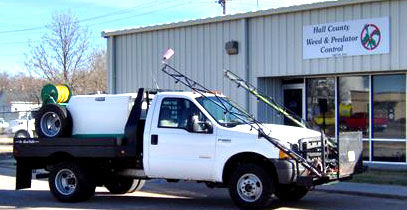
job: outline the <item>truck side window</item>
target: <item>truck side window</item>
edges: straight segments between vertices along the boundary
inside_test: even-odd
[[[192,120],[198,120],[203,122],[208,119],[204,115],[195,104],[190,101],[186,99],[176,98],[166,98],[162,100],[159,117],[158,127],[169,128],[176,128],[189,130],[189,127],[192,126]]]

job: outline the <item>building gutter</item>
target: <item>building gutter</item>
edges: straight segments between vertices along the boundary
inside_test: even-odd
[[[129,34],[144,32],[177,28],[198,25],[205,24],[228,21],[237,21],[241,19],[246,19],[258,17],[263,16],[276,15],[281,14],[298,12],[329,8],[346,6],[360,4],[368,3],[390,1],[388,0],[339,0],[337,1],[332,1],[316,3],[294,6],[278,8],[274,9],[262,10],[253,12],[241,13],[229,15],[193,20],[177,22],[173,23],[150,26],[117,30],[109,30],[103,31],[101,35],[106,38],[112,36],[124,35]]]

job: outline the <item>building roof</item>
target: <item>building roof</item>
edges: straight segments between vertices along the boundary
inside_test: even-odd
[[[106,30],[102,32],[102,37],[108,37],[136,33],[175,28],[189,26],[211,23],[242,19],[246,18],[250,18],[262,16],[273,15],[287,13],[297,12],[310,10],[321,9],[331,7],[337,7],[365,3],[387,1],[385,0],[339,0],[337,1],[332,1],[315,3],[295,6],[277,8],[275,9],[262,10],[244,13],[239,13],[231,15],[228,15],[191,20],[168,23],[156,25],[144,26],[133,28],[114,30]]]

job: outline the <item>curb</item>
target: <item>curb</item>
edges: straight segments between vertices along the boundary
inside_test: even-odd
[[[401,195],[385,194],[369,192],[351,191],[341,190],[337,190],[319,189],[315,189],[312,191],[331,193],[343,194],[352,195],[368,197],[385,198],[393,199],[406,200],[407,200],[407,195]]]

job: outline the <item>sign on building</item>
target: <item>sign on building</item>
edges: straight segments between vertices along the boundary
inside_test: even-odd
[[[389,53],[390,49],[390,40],[389,17],[384,17],[382,18],[366,19],[342,22],[331,23],[303,26],[303,59],[323,58],[343,56],[368,55],[375,54],[382,54]]]

